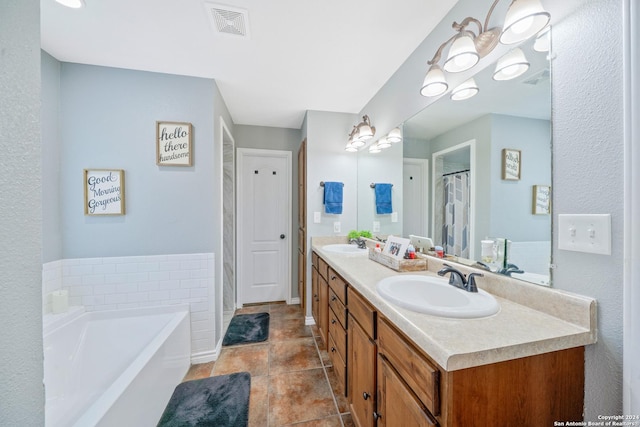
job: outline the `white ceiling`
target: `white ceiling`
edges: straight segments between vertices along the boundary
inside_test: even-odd
[[[225,0],[223,5],[248,10],[250,39],[222,35],[214,32],[203,0],[85,0],[85,8],[69,9],[51,0],[41,0],[41,22],[42,48],[60,61],[150,71],[215,79],[235,123],[300,129],[306,110],[358,113],[454,5],[458,0],[405,0],[393,3],[386,0],[328,0],[312,2],[308,0]]]

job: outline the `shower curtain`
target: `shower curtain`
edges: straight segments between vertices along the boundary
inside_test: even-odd
[[[462,171],[451,174],[443,175],[444,198],[443,209],[443,223],[442,232],[443,246],[445,253],[454,255],[465,258],[469,258],[469,220],[470,198],[469,184],[470,176],[469,171]]]

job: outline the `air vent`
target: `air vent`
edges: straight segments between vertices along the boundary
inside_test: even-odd
[[[534,85],[532,86],[538,85],[547,81],[550,79],[550,73],[548,69],[545,69],[541,71],[530,77],[526,80],[523,81],[524,84]]]
[[[205,6],[215,32],[221,34],[235,36],[243,38],[249,38],[248,13],[246,10],[210,3],[205,3]]]

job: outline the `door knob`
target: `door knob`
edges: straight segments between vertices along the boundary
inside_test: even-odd
[[[280,234],[280,239],[285,239],[286,235],[285,237],[285,234]]]

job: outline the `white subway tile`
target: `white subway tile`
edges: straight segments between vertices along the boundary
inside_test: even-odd
[[[88,295],[93,295],[93,287],[89,286],[70,286],[65,288],[69,291],[68,292],[70,297],[80,297]]]
[[[169,300],[170,298],[170,292],[165,290],[159,290],[161,291],[157,291],[149,292],[149,299],[150,301],[154,301]]]
[[[103,263],[103,258],[80,258],[76,260],[78,265],[98,265]]]
[[[160,271],[172,271],[179,270],[180,266],[180,265],[179,261],[167,261],[169,262],[161,263],[160,266]]]
[[[213,328],[212,322],[208,320],[198,321],[194,321],[192,318],[191,323],[191,327],[192,333],[198,331],[211,331]]]
[[[126,276],[126,281],[129,283],[135,283],[139,282],[148,281],[149,279],[149,273],[145,272],[139,272],[137,273],[128,273]]]
[[[192,298],[202,297],[205,298],[208,296],[208,289],[204,288],[194,288],[189,290],[189,296]]]
[[[102,285],[94,286],[94,294],[97,295],[113,294],[117,292],[117,285],[113,284],[109,284],[107,285]]]
[[[130,263],[123,263],[117,264],[116,269],[117,273],[137,273],[138,271],[138,263],[132,263],[134,262]]]
[[[170,278],[170,271],[160,271],[156,272],[149,272],[149,280],[157,281],[162,280],[169,280]]]
[[[127,300],[127,295],[125,294],[108,294],[110,295],[105,295],[105,304],[118,304],[125,303]]]
[[[180,281],[176,280],[163,280],[158,282],[159,288],[161,290],[179,289],[180,287]]]
[[[200,321],[210,321],[210,313],[208,312],[199,312],[197,313],[191,313],[190,318],[191,316],[191,322]]]
[[[209,307],[208,303],[204,302],[200,302],[196,303],[192,302],[191,304],[190,302],[190,308],[192,313],[208,311]]]
[[[180,280],[189,279],[190,275],[189,271],[177,270],[170,272],[170,278],[174,280]]]
[[[187,289],[175,289],[170,291],[170,298],[175,300],[178,299],[182,299],[189,298],[189,290]]]
[[[160,269],[160,263],[158,262],[145,262],[138,264],[138,271],[143,272],[158,272]]]
[[[138,287],[136,283],[125,283],[123,284],[118,284],[116,285],[116,289],[117,293],[131,293],[138,292]]]
[[[210,336],[214,334],[212,330],[194,331],[192,329],[191,333],[191,337],[193,341],[205,340],[210,339]]]
[[[116,273],[114,274],[106,274],[105,277],[105,283],[108,284],[116,284],[127,283],[127,274],[123,273]]]
[[[101,274],[89,274],[91,275],[86,275],[82,276],[82,285],[88,286],[92,286],[105,284],[105,275]]]
[[[95,265],[93,266],[93,270],[94,274],[112,274],[116,273],[116,265],[114,264],[101,264],[99,265]]]
[[[93,266],[91,265],[70,265],[65,275],[68,276],[79,276],[93,274]]]
[[[196,288],[200,287],[200,283],[199,280],[189,279],[184,279],[179,281],[180,285],[180,288],[188,289],[191,288]]]
[[[87,296],[83,296],[82,299],[82,305],[84,305],[86,310],[89,311],[86,307],[90,306],[103,305],[105,304],[105,299],[104,295],[89,295]]]
[[[138,284],[138,290],[141,292],[155,291],[159,290],[159,284],[156,282],[143,282]]]
[[[185,260],[180,262],[180,269],[183,270],[197,270],[201,268],[201,264],[200,261],[196,260]]]
[[[96,306],[95,305],[94,311],[98,311],[113,310],[117,309],[117,304],[104,304],[106,305]]]
[[[117,308],[120,309],[125,309],[138,308],[140,304],[136,303],[120,303],[122,304],[117,304]]]

